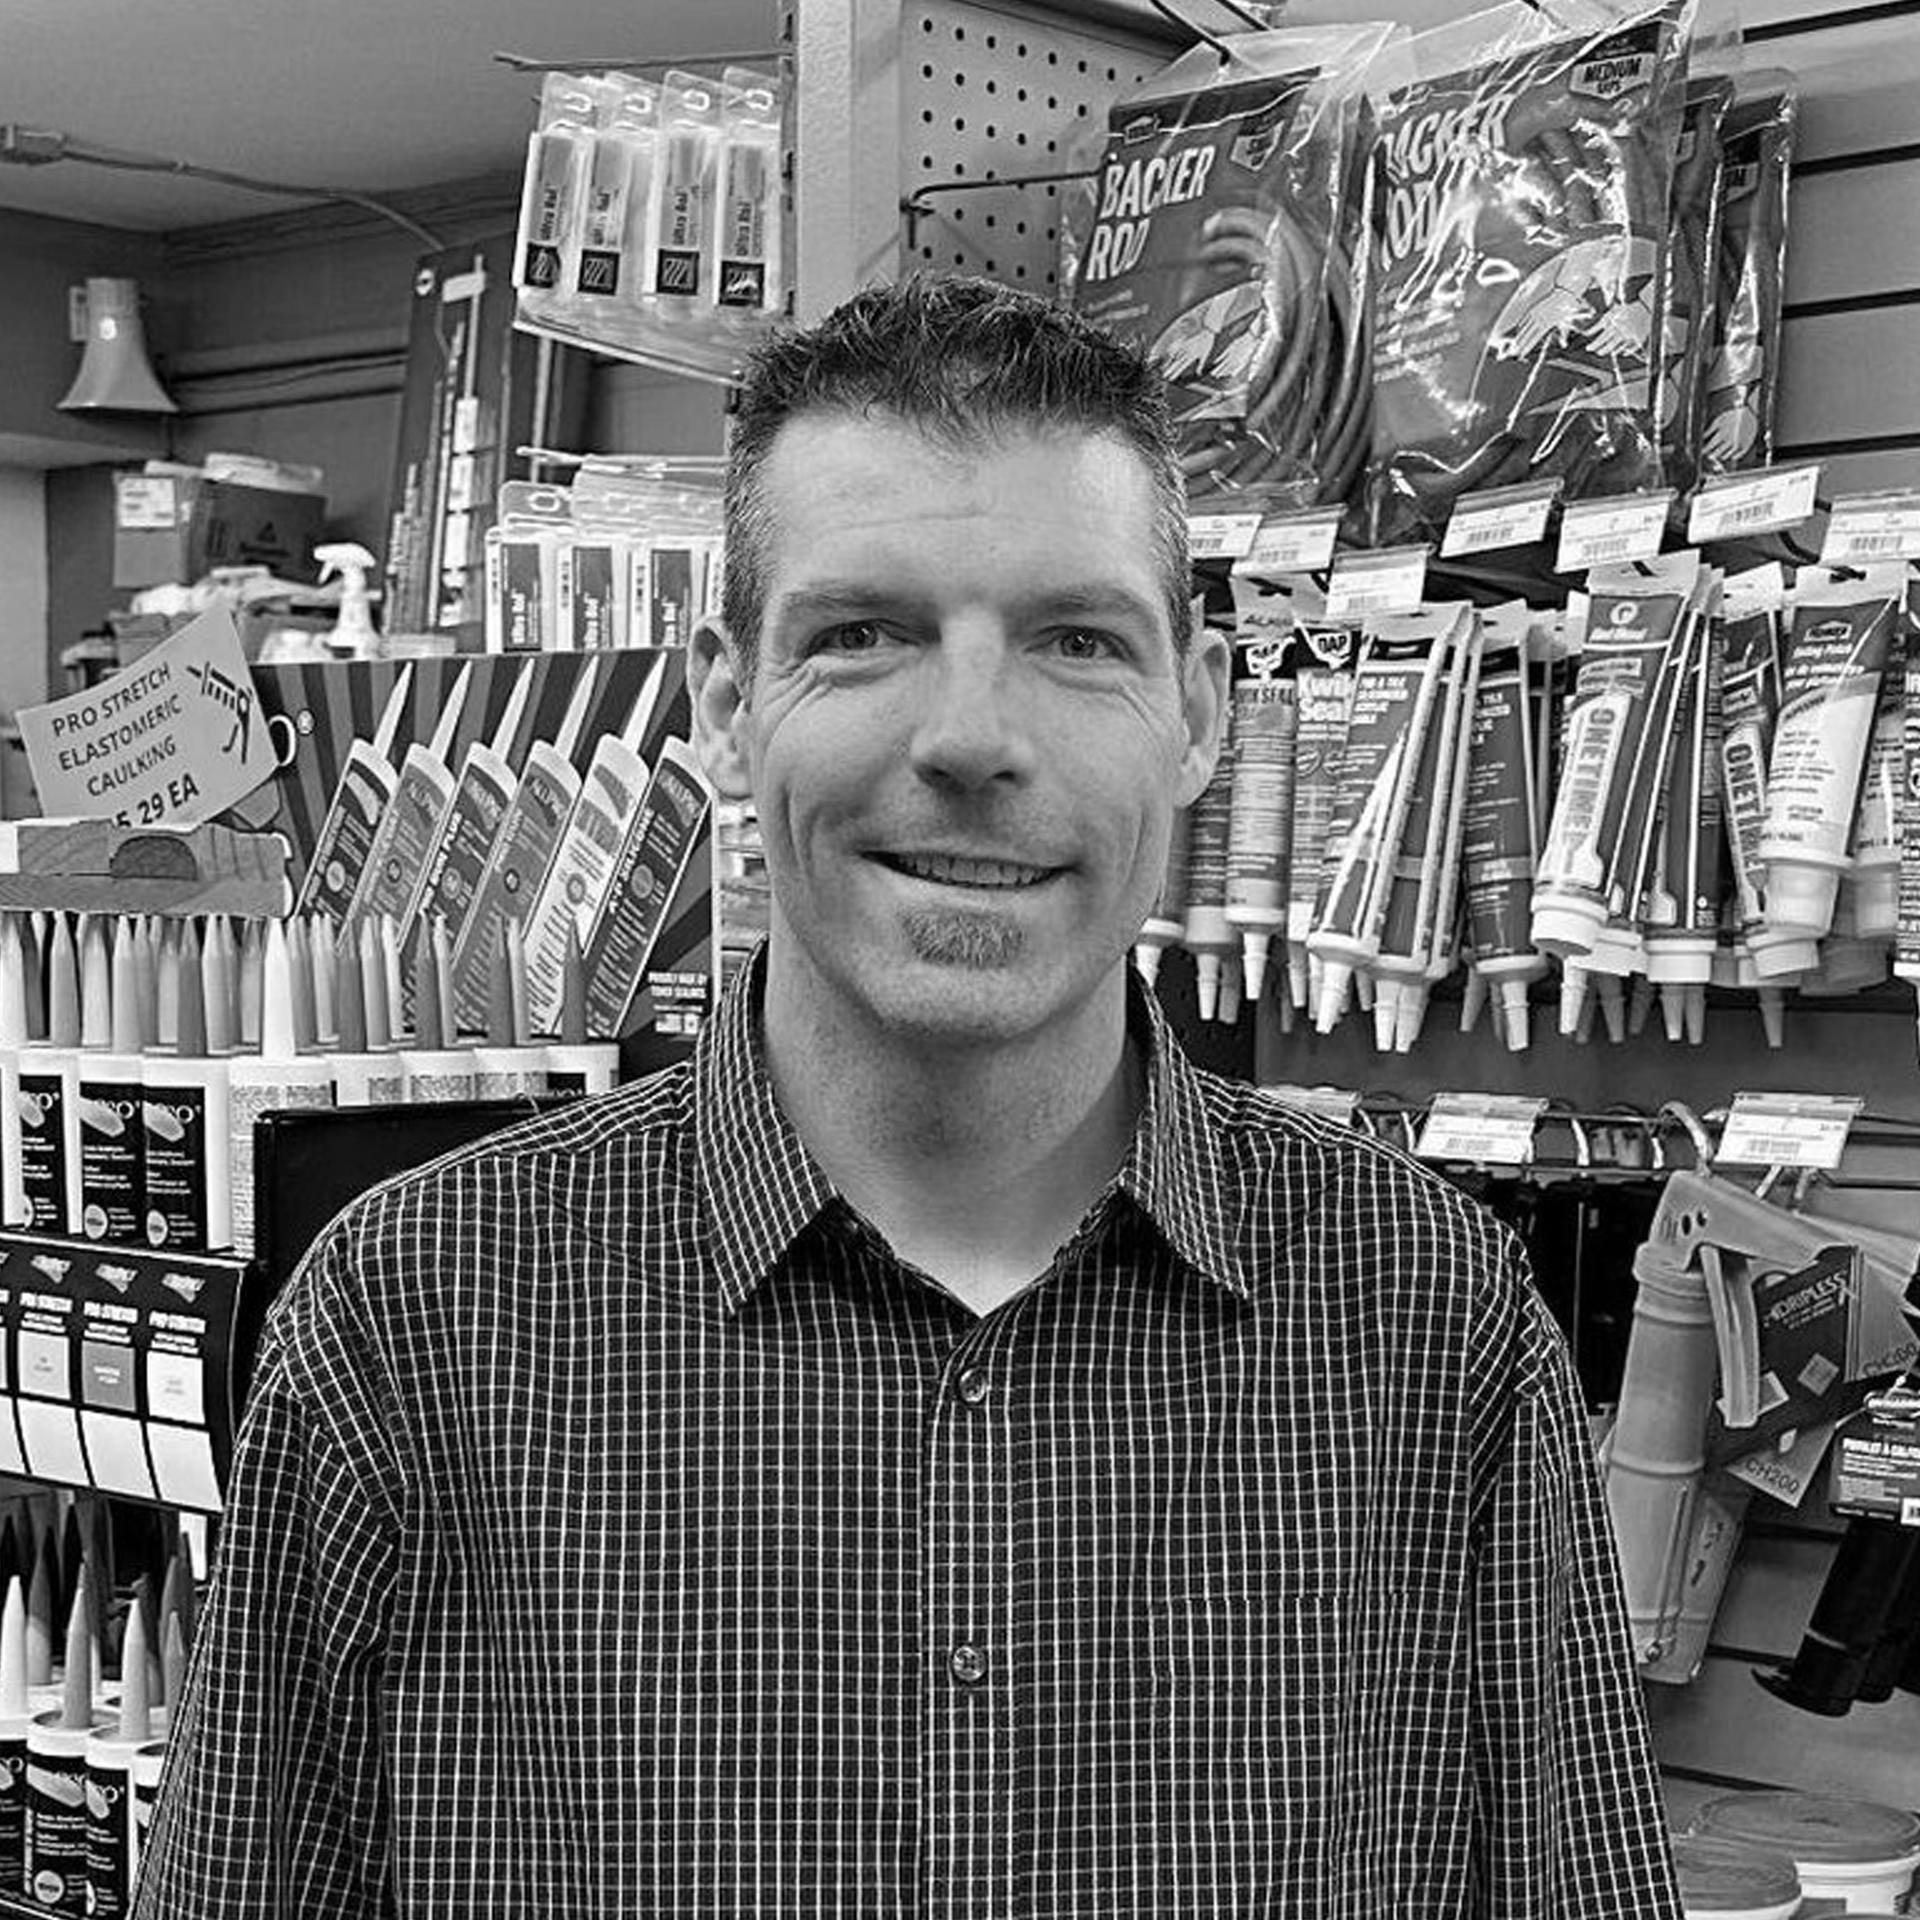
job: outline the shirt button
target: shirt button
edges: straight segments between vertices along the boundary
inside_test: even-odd
[[[985,1652],[972,1644],[964,1643],[955,1648],[950,1655],[950,1669],[956,1679],[968,1685],[976,1684],[985,1678],[987,1667]]]
[[[987,1398],[989,1390],[989,1380],[985,1371],[977,1367],[966,1368],[959,1376],[958,1388],[961,1399],[969,1406],[978,1406]]]

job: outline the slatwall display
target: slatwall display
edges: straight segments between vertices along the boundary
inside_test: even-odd
[[[800,205],[834,241],[801,259],[803,310],[818,313],[844,293],[848,261],[976,269],[1032,287],[1052,284],[1059,190],[1043,185],[928,196],[910,222],[898,202],[932,182],[1065,169],[1075,128],[1098,123],[1111,95],[1178,49],[1151,8],[1125,0],[979,6],[970,0],[800,0],[802,91],[815,76],[812,142],[802,127]],[[1825,461],[1824,495],[1920,483],[1920,0],[1818,5],[1812,0],[1741,0],[1752,62],[1788,68],[1801,85],[1778,458]],[[1570,1047],[1547,1035],[1530,1055],[1507,1057],[1484,1034],[1462,1041],[1433,1027],[1413,1057],[1382,1064],[1356,1033],[1326,1042],[1282,1034],[1266,1008],[1252,1060],[1262,1077],[1380,1088],[1417,1100],[1442,1087],[1549,1092],[1580,1105],[1654,1108],[1675,1095],[1708,1106],[1744,1089],[1855,1090],[1885,1114],[1920,1118],[1911,992],[1903,986],[1840,1002],[1796,1004],[1785,1051],[1766,1051],[1757,1017],[1729,1002],[1702,1049]],[[1832,1722],[1786,1707],[1756,1685],[1754,1673],[1791,1657],[1824,1579],[1841,1526],[1817,1500],[1799,1514],[1758,1504],[1705,1671],[1691,1687],[1654,1689],[1651,1711],[1677,1817],[1730,1786],[1800,1786],[1920,1805],[1920,1700],[1907,1693]],[[900,194],[889,201],[871,177],[891,161]],[[1178,958],[1167,969],[1173,1000],[1185,997]],[[1211,1030],[1199,1049],[1212,1064],[1223,1051]],[[1896,1199],[1911,1225],[1920,1192]]]

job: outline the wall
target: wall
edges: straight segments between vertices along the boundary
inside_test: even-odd
[[[45,475],[35,469],[0,467],[0,715],[10,716],[21,705],[40,701],[48,691],[43,656],[43,638],[47,620],[48,572]]]

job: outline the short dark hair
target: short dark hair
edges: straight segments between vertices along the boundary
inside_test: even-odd
[[[1162,378],[1144,355],[1056,304],[984,279],[920,273],[855,295],[812,327],[782,329],[751,358],[738,394],[727,448],[723,616],[748,672],[756,656],[765,612],[772,515],[762,487],[762,469],[783,426],[800,415],[884,415],[953,445],[976,446],[1004,432],[1070,429],[1111,436],[1134,449],[1148,469],[1155,501],[1155,538],[1164,604],[1176,649],[1184,653],[1191,621],[1185,490]]]

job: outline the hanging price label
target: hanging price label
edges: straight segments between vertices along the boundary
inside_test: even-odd
[[[1661,550],[1674,493],[1671,489],[1569,503],[1563,514],[1555,567],[1560,572],[1585,571],[1593,567],[1656,558]]]
[[[1351,623],[1378,616],[1417,610],[1424,598],[1430,547],[1422,545],[1340,555],[1335,562],[1327,594],[1326,617],[1333,622]]]
[[[1880,492],[1840,496],[1833,502],[1820,560],[1825,565],[1862,565],[1874,562],[1920,558],[1920,490],[1890,490]]]
[[[1261,1091],[1281,1104],[1304,1113],[1351,1126],[1361,1097],[1357,1092],[1326,1086],[1311,1087],[1287,1083],[1262,1085]]]
[[[1433,1161],[1492,1166],[1526,1165],[1533,1159],[1535,1128],[1547,1104],[1544,1099],[1486,1094],[1439,1093],[1433,1097],[1425,1124],[1414,1149],[1418,1157]]]
[[[1704,482],[1692,499],[1686,535],[1691,542],[1702,543],[1795,528],[1805,522],[1816,509],[1821,468],[1818,462],[1714,477]]]
[[[1864,1104],[1858,1097],[1781,1093],[1739,1093],[1734,1096],[1716,1155],[1716,1163],[1831,1171],[1840,1165],[1851,1126]]]
[[[1343,510],[1332,508],[1266,517],[1261,523],[1246,553],[1234,563],[1233,572],[1250,576],[1291,575],[1324,571],[1332,565]]]
[[[1194,561],[1221,559],[1236,560],[1247,553],[1261,525],[1262,517],[1258,512],[1202,512],[1189,515],[1188,528],[1190,558]]]
[[[1544,537],[1551,508],[1562,490],[1562,481],[1556,478],[1460,495],[1453,506],[1441,548],[1441,558],[1466,556],[1536,543]]]

